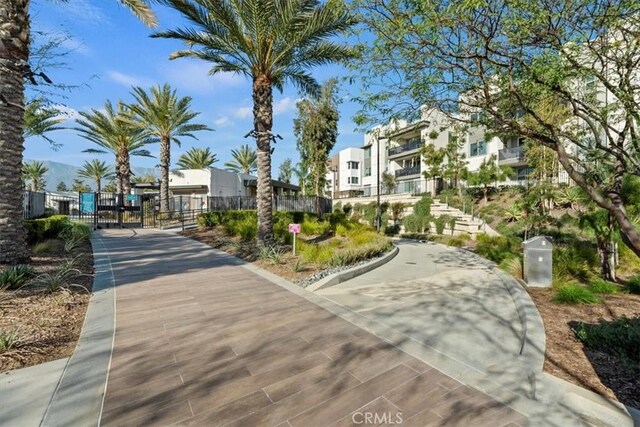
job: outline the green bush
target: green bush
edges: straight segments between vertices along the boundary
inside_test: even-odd
[[[490,236],[486,234],[481,234],[477,236],[476,253],[486,258],[499,264],[508,258],[519,256],[521,249],[521,240],[518,238],[502,236]]]
[[[619,287],[613,283],[606,281],[602,279],[596,279],[589,284],[588,289],[592,292],[596,294],[614,294],[619,291]]]
[[[626,285],[626,289],[631,293],[638,294],[640,294],[640,274],[638,274],[629,279]]]
[[[70,223],[68,217],[63,215],[54,215],[49,217],[32,220],[27,220],[23,221],[27,234],[27,243],[34,244],[48,239],[57,238],[60,234]]]
[[[330,222],[321,221],[314,218],[305,218],[301,225],[301,232],[306,235],[313,236],[327,236],[332,229]]]
[[[0,290],[4,290],[9,289],[13,290],[18,289],[25,285],[28,280],[34,275],[34,271],[29,265],[16,265],[6,268],[4,271],[0,272]]]
[[[557,285],[553,299],[553,301],[564,304],[590,304],[599,303],[601,300],[588,289],[576,283],[566,283]]]
[[[50,254],[58,251],[62,249],[60,241],[53,239],[49,239],[42,242],[37,243],[33,248],[33,253],[37,255]]]
[[[598,265],[597,252],[593,247],[587,244],[577,242],[564,247],[557,245],[553,251],[553,275],[555,280],[562,281],[576,280],[585,283],[594,272]]]
[[[384,228],[384,234],[390,236],[392,236],[397,235],[400,231],[400,225],[396,224],[392,225],[386,225]]]
[[[590,324],[580,323],[574,330],[576,337],[588,347],[614,355],[635,363],[640,363],[640,317],[630,318],[623,317],[612,321],[606,321],[602,320],[597,324]]]

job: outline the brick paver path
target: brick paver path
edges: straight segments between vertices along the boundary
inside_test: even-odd
[[[141,231],[135,236],[128,230],[108,230],[101,233],[111,259],[116,283],[116,335],[101,423],[105,426],[167,425],[300,426],[400,425],[407,426],[445,425],[474,426],[497,426],[525,424],[524,416],[481,393],[467,387],[352,324],[238,265],[234,258],[217,255],[200,244],[182,237],[161,232]]]

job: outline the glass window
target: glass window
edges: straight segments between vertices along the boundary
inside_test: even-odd
[[[359,179],[357,178],[359,177],[351,177],[351,184],[358,184]]]
[[[349,161],[347,163],[347,169],[351,169],[355,170],[359,169],[359,162]]]
[[[366,167],[364,171],[364,176],[371,176],[371,167]]]
[[[371,158],[371,147],[369,146],[364,149],[364,159]]]
[[[483,141],[479,141],[470,144],[470,157],[485,155],[487,154],[487,142]]]

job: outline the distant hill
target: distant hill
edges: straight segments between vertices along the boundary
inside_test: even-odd
[[[69,187],[70,187],[74,179],[77,178],[77,174],[80,169],[80,167],[58,162],[48,161],[42,161],[49,170],[45,175],[46,186],[46,190],[51,191],[55,191],[57,185],[62,181]],[[132,169],[135,176],[142,176],[148,174],[159,176],[159,170],[154,168],[134,167]],[[87,179],[81,179],[89,186],[93,187],[94,183]],[[32,161],[29,159],[25,159],[25,161]]]

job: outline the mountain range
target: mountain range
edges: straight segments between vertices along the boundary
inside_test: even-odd
[[[48,169],[48,171],[44,176],[47,191],[55,191],[56,187],[60,182],[64,182],[70,188],[74,179],[78,177],[78,171],[82,168],[77,166],[51,161],[41,161]],[[135,176],[143,176],[149,174],[157,176],[159,175],[159,171],[154,168],[134,167],[133,165],[132,170]],[[79,178],[92,188],[95,184],[90,180],[85,178]],[[29,159],[25,159],[25,162],[32,161]],[[105,185],[106,181],[102,184]]]

